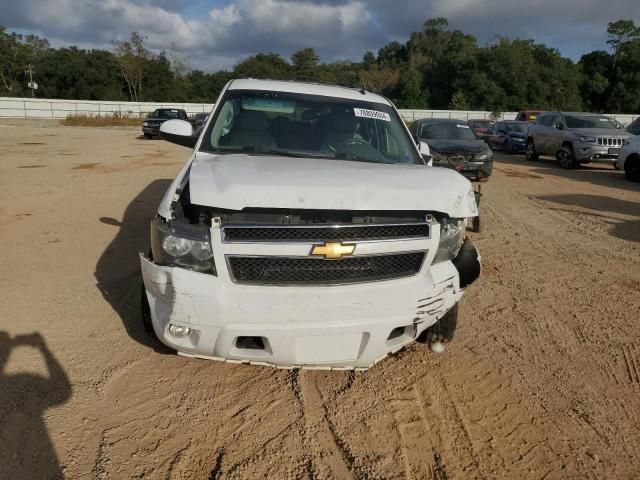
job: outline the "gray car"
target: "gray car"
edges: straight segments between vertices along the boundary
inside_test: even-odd
[[[536,161],[540,155],[546,155],[555,156],[562,167],[567,169],[574,168],[580,164],[591,162],[605,162],[615,167],[615,162],[626,139],[630,137],[629,133],[619,128],[619,124],[610,118],[600,114],[564,112],[547,112],[537,117],[534,123],[529,126],[527,134],[527,160]]]

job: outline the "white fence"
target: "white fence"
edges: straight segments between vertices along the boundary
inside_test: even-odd
[[[144,116],[148,113],[158,108],[182,108],[189,114],[208,112],[212,109],[213,104],[180,103],[126,102],[67,100],[61,100],[49,99],[0,97],[0,118],[31,118],[60,119],[65,118],[69,115],[81,114],[96,115],[110,115],[116,113],[126,115]],[[437,110],[406,110],[399,110],[403,118],[407,121],[412,121],[423,118],[451,118],[463,120],[476,119],[489,119],[492,113],[488,111],[459,111]],[[625,126],[631,123],[638,115],[610,114],[614,118]],[[515,118],[517,112],[503,112],[500,119],[511,120]]]
[[[117,113],[125,115],[144,116],[158,108],[177,108],[184,109],[189,114],[208,112],[212,109],[213,104],[175,103],[127,102],[67,100],[0,97],[0,118],[29,118],[60,119],[65,118],[69,115],[81,114],[96,115],[109,115]]]

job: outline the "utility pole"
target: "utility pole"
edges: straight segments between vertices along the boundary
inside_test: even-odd
[[[27,70],[29,77],[28,88],[32,89],[31,90],[32,96],[34,99],[35,95],[35,91],[38,87],[37,83],[34,83],[32,73],[33,75],[32,67],[31,63],[27,66]]]

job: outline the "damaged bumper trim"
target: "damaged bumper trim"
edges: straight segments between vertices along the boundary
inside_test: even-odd
[[[226,279],[175,267],[158,266],[141,254],[141,269],[155,333],[161,341],[184,356],[286,368],[335,369],[366,369],[410,343],[448,311],[462,296],[458,272],[452,262],[444,262],[431,266],[415,277],[370,284],[348,285],[317,290],[306,287],[274,287],[233,284]],[[168,333],[171,324],[189,328],[189,335],[178,338]],[[260,348],[247,348],[240,338],[255,338]],[[426,297],[432,298],[438,308],[421,308]],[[400,327],[403,332],[399,335],[390,333]]]

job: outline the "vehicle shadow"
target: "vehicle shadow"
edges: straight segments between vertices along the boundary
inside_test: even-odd
[[[161,199],[172,181],[167,179],[154,180],[138,194],[129,204],[124,213],[122,221],[107,217],[102,217],[98,221],[118,228],[117,234],[101,255],[96,265],[95,272],[97,287],[121,319],[128,334],[135,341],[163,354],[171,351],[146,332],[142,321],[140,300],[142,284],[139,265],[139,252],[147,253],[149,249],[149,224]]]
[[[561,168],[554,159],[543,157],[535,162],[527,161],[524,156],[516,156],[503,154],[499,154],[494,158],[497,164],[532,167],[531,172],[546,175],[551,175],[572,180],[590,183],[594,185],[603,186],[632,191],[640,191],[640,184],[628,181],[625,177],[624,172],[615,170],[610,166],[596,163],[584,165],[575,169],[569,170]]]
[[[549,202],[585,209],[590,211],[580,211],[565,209],[553,208],[565,212],[596,217],[603,219],[613,227],[609,234],[621,239],[636,242],[640,242],[640,203],[634,202],[598,195],[576,194],[564,194],[560,195],[539,196],[535,198]],[[635,219],[627,220],[605,214],[610,213],[634,217]]]
[[[65,403],[71,398],[72,388],[66,373],[47,346],[41,334],[19,335],[12,338],[5,332],[0,332],[0,479],[60,479],[64,476],[46,427],[43,416],[48,408]],[[11,352],[15,347],[31,347],[40,351],[48,372],[48,377],[32,373],[6,374],[5,370]]]

